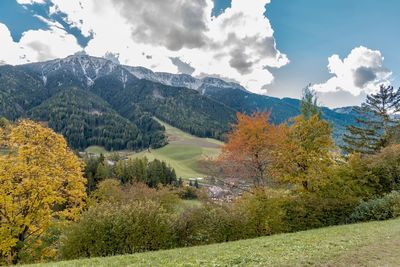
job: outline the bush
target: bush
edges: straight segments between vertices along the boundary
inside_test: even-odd
[[[134,202],[129,204],[121,205],[103,204],[92,207],[83,215],[80,221],[69,228],[62,240],[61,253],[63,258],[68,259],[87,257],[105,256],[131,253],[170,248],[175,246],[175,238],[172,225],[172,217],[158,203],[151,201],[144,202]]]
[[[365,202],[361,202],[355,209],[353,213],[351,214],[350,219],[353,222],[359,222],[375,220],[384,220],[393,218],[400,217],[400,192],[396,191],[392,191],[394,192],[389,193],[380,198],[375,198]]]
[[[283,208],[283,204],[287,201],[287,191],[261,189],[257,189],[251,193],[244,194],[242,198],[238,199],[233,206],[235,212],[239,214],[243,221],[247,224],[244,230],[247,236],[252,237],[264,236],[283,232],[285,231],[285,227],[282,221],[286,212]]]
[[[287,231],[292,232],[305,230],[335,225],[346,224],[348,217],[351,213],[356,205],[353,198],[324,198],[314,194],[301,194],[303,195],[293,196],[285,203],[284,208],[286,212],[283,220]]]
[[[178,246],[186,246],[203,245],[207,244],[231,241],[246,238],[246,220],[227,206],[221,206],[210,204],[205,204],[199,207],[192,207],[185,210],[179,214],[175,225],[175,229],[178,240]]]

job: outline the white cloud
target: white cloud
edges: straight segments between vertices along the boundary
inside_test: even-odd
[[[37,3],[38,4],[44,4],[45,2],[45,0],[16,0],[17,2],[18,3],[22,5],[29,5]]]
[[[362,46],[354,48],[347,57],[342,60],[338,55],[333,55],[328,59],[329,63],[328,66],[329,72],[333,74],[334,76],[324,83],[314,85],[313,89],[320,92],[334,92],[343,91],[348,92],[355,96],[357,96],[363,93],[369,93],[374,92],[378,88],[380,84],[388,84],[391,75],[391,71],[384,67],[383,63],[384,59],[380,51],[372,50]]]
[[[51,26],[49,30],[30,30],[23,33],[21,38],[18,42],[14,42],[12,38],[9,30],[4,24],[0,23],[0,37],[2,49],[0,49],[0,61],[4,61],[8,64],[18,64],[31,62],[48,60],[60,57],[65,57],[78,51],[82,48],[78,45],[75,37],[67,33],[63,30],[55,26]]]
[[[50,0],[53,4],[50,8],[50,14],[64,13],[66,22],[80,29],[83,35],[87,37],[93,35],[85,50],[89,55],[102,56],[108,52],[118,54],[121,64],[140,65],[158,71],[164,71],[176,73],[180,71],[173,59],[178,59],[194,69],[193,75],[213,75],[238,81],[244,86],[255,92],[261,93],[264,85],[269,84],[273,81],[273,76],[267,68],[279,68],[289,63],[288,57],[277,50],[272,28],[268,19],[264,15],[266,6],[271,0],[232,0],[231,7],[227,9],[217,17],[210,17],[213,5],[213,0],[145,0],[88,0],[84,1],[72,0]],[[34,61],[48,57],[61,56],[62,53],[55,48],[55,40],[48,40],[44,43],[49,46],[52,54],[43,54],[43,47],[32,42],[28,48],[40,50],[31,58],[27,55],[30,60]],[[65,50],[72,53],[81,49],[73,45]],[[38,2],[42,0],[18,0],[25,3],[32,2]],[[46,22],[53,29],[60,26]],[[68,38],[67,33],[62,38]]]

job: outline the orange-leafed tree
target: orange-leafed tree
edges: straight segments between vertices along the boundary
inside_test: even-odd
[[[0,128],[0,147],[3,151],[3,155],[0,155],[0,262],[18,263],[20,252],[27,244],[40,237],[52,224],[56,219],[77,220],[83,207],[86,195],[85,186],[85,181],[82,170],[82,163],[67,146],[66,142],[62,136],[55,133],[50,129],[30,121],[26,120],[13,125]]]
[[[228,136],[228,142],[222,148],[222,152],[218,158],[217,163],[222,169],[225,176],[235,178],[246,180],[253,182],[255,186],[263,186],[268,184],[270,175],[269,168],[273,161],[275,151],[279,144],[284,138],[287,127],[283,125],[277,126],[269,124],[270,112],[254,112],[251,116],[239,113],[237,115],[237,123],[233,128],[232,132]]]

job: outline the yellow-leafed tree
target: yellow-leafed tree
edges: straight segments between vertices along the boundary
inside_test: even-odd
[[[335,147],[334,142],[331,136],[331,128],[328,122],[322,120],[318,114],[316,114],[307,119],[302,115],[295,118],[286,135],[286,139],[279,147],[279,153],[275,153],[274,170],[275,174],[280,180],[294,185],[298,185],[303,189],[307,191],[314,191],[317,187],[321,186],[326,182],[324,174],[328,170],[326,169],[334,163],[334,152]]]
[[[29,239],[36,238],[45,232],[55,219],[76,220],[84,205],[86,196],[85,187],[85,181],[82,171],[82,164],[69,148],[63,137],[55,133],[50,129],[28,120],[24,120],[14,125],[10,125],[0,128],[0,149],[7,152],[0,158],[0,258],[6,259],[9,264],[18,262],[19,253]]]

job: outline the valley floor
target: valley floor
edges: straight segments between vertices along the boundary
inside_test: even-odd
[[[185,248],[112,257],[87,259],[45,264],[38,266],[400,266],[400,219],[388,221],[357,224],[325,228],[289,234],[284,234],[267,237],[213,245]]]

